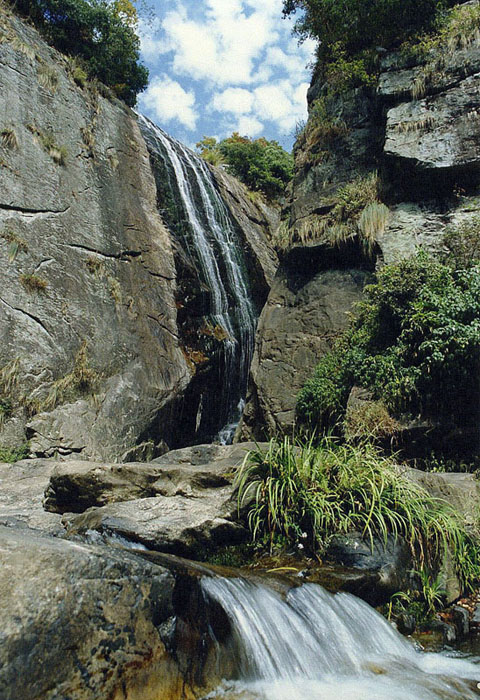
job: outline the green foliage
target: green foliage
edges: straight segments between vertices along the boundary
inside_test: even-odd
[[[0,446],[0,462],[7,463],[14,463],[23,459],[28,458],[29,454],[29,447],[28,443],[25,443],[15,448],[3,447]]]
[[[339,46],[346,52],[347,56],[355,56],[361,52],[378,46],[389,48],[396,45],[410,36],[432,27],[446,8],[454,4],[454,0],[284,0],[283,15],[291,15],[298,10],[304,11],[296,23],[296,32],[302,38],[311,37],[319,41],[319,57],[330,59]]]
[[[215,138],[206,137],[196,145],[200,151],[200,155],[213,164],[225,163],[229,171],[239,179],[252,190],[258,190],[264,193],[267,197],[272,198],[282,194],[286,185],[293,176],[293,157],[288,153],[275,141],[269,141],[264,138],[253,140],[247,137],[243,137],[235,132],[232,136],[222,140],[218,144]]]
[[[140,42],[135,32],[136,11],[132,4],[127,0],[112,2],[105,0],[17,0],[15,5],[18,10],[29,17],[42,32],[48,41],[64,54],[81,57],[83,63],[82,68],[89,77],[98,79],[113,89],[116,95],[132,106],[136,103],[136,95],[146,87],[148,76],[148,70],[139,63]],[[82,84],[84,77],[77,71],[78,82]],[[42,79],[52,85],[50,78],[44,75]]]
[[[224,158],[221,152],[216,138],[204,136],[202,140],[196,143],[196,147],[199,152],[199,155],[205,160],[214,166],[218,166],[224,163]]]
[[[254,540],[267,535],[272,543],[275,535],[285,536],[291,544],[303,539],[313,550],[324,549],[333,534],[360,530],[371,543],[374,537],[386,538],[389,533],[406,538],[418,563],[435,563],[448,547],[456,563],[457,569],[466,585],[471,585],[478,572],[478,559],[460,514],[448,502],[430,496],[419,486],[411,482],[396,470],[392,461],[384,457],[369,444],[355,446],[340,443],[331,438],[325,438],[315,447],[312,441],[297,447],[287,437],[280,441],[272,440],[265,452],[259,447],[248,454],[235,479],[240,510],[246,506],[248,510],[248,522]]]
[[[440,574],[434,576],[431,570],[428,567],[424,566],[417,570],[413,571],[413,586],[406,591],[399,591],[392,596],[389,606],[388,617],[398,617],[405,614],[414,616],[417,628],[427,627],[434,619],[435,613],[444,606],[445,594]]]
[[[390,411],[447,418],[454,423],[460,419],[476,422],[478,413],[480,350],[480,276],[478,266],[465,270],[458,270],[436,261],[421,251],[415,256],[398,264],[385,266],[378,274],[377,283],[366,287],[364,301],[358,305],[356,318],[337,347],[321,360],[312,379],[308,381],[299,396],[297,409],[300,420],[314,427],[342,414],[350,388],[355,384],[371,389],[375,398],[382,399]],[[334,374],[328,373],[331,366],[336,368]]]

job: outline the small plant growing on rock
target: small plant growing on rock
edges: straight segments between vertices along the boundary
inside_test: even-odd
[[[26,56],[30,61],[34,61],[36,56],[34,48],[32,46],[21,40],[19,36],[15,35],[11,41],[11,45],[14,50],[20,52]]]
[[[30,450],[27,442],[17,447],[4,447],[0,446],[0,462],[12,464],[21,460],[28,458]]]
[[[25,273],[27,274],[21,274],[19,278],[21,283],[28,292],[35,293],[44,293],[48,286],[48,281],[35,274]]]
[[[42,87],[52,93],[56,91],[58,84],[58,73],[53,69],[45,63],[41,63],[37,69],[37,75],[39,83]]]
[[[98,277],[102,277],[105,271],[103,261],[94,256],[90,256],[85,260],[85,264],[90,274],[94,275]]]
[[[34,125],[28,125],[26,126],[38,141],[44,150],[54,161],[56,163],[63,166],[65,165],[68,153],[66,146],[58,146],[55,141],[53,134],[49,132],[43,132]]]
[[[2,232],[1,236],[8,244],[8,259],[10,263],[14,262],[19,252],[28,252],[28,245],[26,241],[17,234],[10,230]]]
[[[13,150],[18,148],[18,141],[15,132],[12,128],[5,128],[0,131],[0,142],[2,147]]]
[[[83,342],[74,360],[74,366],[72,371],[54,382],[49,391],[45,399],[39,403],[38,410],[43,411],[49,411],[59,404],[76,398],[82,395],[93,395],[97,388],[100,380],[100,376],[98,372],[89,366],[89,362],[86,342]]]

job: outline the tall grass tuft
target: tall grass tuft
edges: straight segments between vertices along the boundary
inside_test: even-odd
[[[236,476],[239,509],[247,508],[248,522],[254,539],[266,536],[272,544],[278,535],[294,542],[306,534],[310,548],[322,552],[334,534],[360,530],[372,545],[374,538],[379,537],[386,541],[388,534],[403,538],[409,543],[414,557],[420,566],[435,563],[449,548],[456,563],[458,573],[465,586],[472,586],[480,570],[480,563],[471,537],[465,529],[463,518],[448,502],[432,496],[402,475],[391,459],[381,456],[379,450],[367,443],[361,445],[343,444],[331,437],[324,437],[318,446],[311,440],[297,446],[287,436],[280,441],[272,440],[266,452],[258,448],[249,453]]]

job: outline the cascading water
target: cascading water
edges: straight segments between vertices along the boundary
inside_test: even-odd
[[[209,290],[209,303],[205,313],[209,318],[213,331],[222,338],[222,359],[215,396],[209,398],[216,403],[217,427],[215,438],[226,445],[231,441],[242,412],[247,388],[247,376],[253,352],[256,314],[251,300],[245,262],[236,227],[229,211],[218,192],[212,175],[205,162],[182,144],[169,136],[145,117],[139,115],[139,122],[150,152],[163,162],[163,178],[167,180],[169,192],[164,193],[164,200],[170,200],[171,206],[161,203],[164,220],[177,238],[194,259],[200,280]],[[205,403],[202,396],[196,428],[202,420],[202,407]]]
[[[222,668],[222,654],[234,660],[235,666],[231,675],[236,680],[224,682],[221,687],[206,697],[245,700],[467,700],[478,698],[476,683],[480,676],[480,667],[466,660],[451,658],[438,654],[420,652],[369,605],[349,594],[343,593],[332,595],[316,584],[306,584],[289,590],[285,598],[270,588],[242,579],[204,578],[201,583],[205,597],[221,606],[230,620],[232,630],[227,642],[220,645],[219,663]]]

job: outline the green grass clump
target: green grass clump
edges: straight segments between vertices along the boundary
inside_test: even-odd
[[[35,274],[26,273],[20,275],[19,278],[22,285],[28,292],[33,293],[44,293],[48,286],[48,281]]]
[[[0,447],[0,462],[5,463],[14,463],[21,460],[28,458],[29,454],[29,446],[27,442],[17,447],[12,448],[6,447]]]
[[[472,586],[480,571],[478,559],[472,537],[467,533],[462,516],[446,501],[433,497],[402,475],[391,459],[383,457],[377,449],[367,443],[357,446],[341,443],[330,437],[323,438],[318,446],[312,440],[296,447],[286,436],[282,441],[272,440],[266,451],[258,448],[248,454],[235,479],[238,495],[239,510],[248,509],[248,522],[254,540],[266,536],[272,545],[276,536],[285,537],[290,543],[303,542],[316,552],[323,552],[334,534],[360,531],[371,544],[376,536],[386,541],[388,534],[405,539],[409,544],[415,559],[421,566],[426,563],[433,566],[448,549],[452,552],[458,574],[465,586]]]

